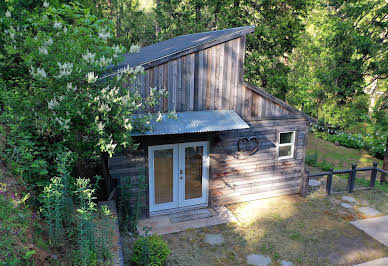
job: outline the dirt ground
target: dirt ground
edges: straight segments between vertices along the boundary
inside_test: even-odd
[[[164,237],[172,251],[169,261],[169,265],[246,265],[246,256],[252,252],[272,257],[273,265],[280,265],[281,260],[291,261],[296,265],[351,265],[373,260],[382,257],[388,256],[388,248],[378,242],[351,225],[348,221],[360,218],[357,214],[339,207],[333,200],[341,196],[327,196],[316,193],[306,199],[296,196],[286,196],[232,205],[228,207],[240,222],[233,224],[229,224],[181,232],[164,236]],[[224,236],[225,242],[220,246],[211,246],[205,243],[204,238],[207,233],[218,233]],[[367,192],[357,192],[357,197],[366,200],[369,196],[363,195]],[[383,212],[388,213],[386,208]]]

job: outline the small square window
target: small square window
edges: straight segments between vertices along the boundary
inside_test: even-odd
[[[292,143],[293,136],[294,132],[283,132],[285,133],[280,133],[280,144],[283,144]]]
[[[292,151],[291,148],[293,147],[289,146],[282,146],[280,147],[279,148],[279,157],[288,157],[292,155]]]
[[[279,141],[278,147],[278,159],[286,159],[293,158],[294,154],[295,132],[293,131],[289,132],[280,132],[278,137]]]

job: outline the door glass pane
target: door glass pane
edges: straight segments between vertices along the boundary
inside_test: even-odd
[[[283,147],[279,147],[279,157],[291,156],[292,153],[291,152],[292,146],[281,146]]]
[[[280,133],[280,144],[292,143],[293,132],[288,132],[286,133]]]
[[[191,199],[200,198],[202,197],[202,166],[203,146],[196,147],[187,147],[185,150],[185,200]]]
[[[172,202],[173,200],[173,149],[167,149],[163,150],[156,150],[154,153],[154,167],[155,199],[155,203],[158,204]]]

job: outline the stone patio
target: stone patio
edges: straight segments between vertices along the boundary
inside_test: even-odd
[[[209,208],[211,211],[215,211],[215,215],[207,218],[199,219],[192,220],[183,222],[172,223],[170,219],[169,215],[164,215],[156,216],[141,220],[138,222],[137,229],[140,235],[145,235],[145,228],[149,229],[148,232],[152,234],[154,233],[162,235],[183,231],[188,229],[192,229],[205,227],[228,223],[231,222],[238,222],[234,215],[224,206],[219,207]]]
[[[354,221],[350,223],[352,224],[369,235],[377,240],[386,246],[388,246],[388,215],[386,216],[381,216],[379,217],[360,220]]]

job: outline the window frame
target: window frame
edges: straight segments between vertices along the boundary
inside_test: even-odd
[[[294,159],[295,149],[296,131],[294,130],[290,130],[288,131],[279,131],[278,134],[277,150],[278,160]],[[291,143],[288,143],[280,144],[280,135],[286,133],[292,133],[292,136]],[[285,156],[280,156],[280,147],[291,147],[291,155]]]

